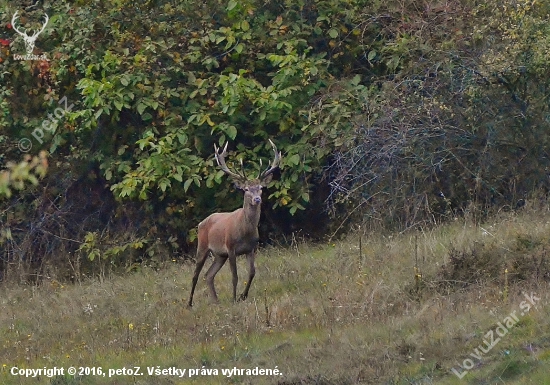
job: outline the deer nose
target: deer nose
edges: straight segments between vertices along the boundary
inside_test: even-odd
[[[257,204],[261,203],[261,197],[257,196],[253,198],[254,203]]]

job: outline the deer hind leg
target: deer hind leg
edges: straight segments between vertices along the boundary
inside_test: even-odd
[[[194,293],[198,280],[201,271],[203,267],[207,257],[208,256],[210,251],[208,249],[204,250],[199,249],[197,250],[197,254],[196,265],[194,275],[192,281],[192,286],[189,300],[188,305],[188,307],[192,307],[192,302]]]
[[[250,287],[253,279],[255,275],[255,251],[253,251],[247,254],[247,256],[248,266],[249,264],[248,271],[249,274],[245,289],[244,290],[240,297],[240,300],[244,300],[247,298]]]
[[[214,284],[214,279],[216,275],[221,268],[225,263],[228,257],[227,255],[214,255],[215,259],[214,261],[208,270],[206,274],[206,278],[207,284],[209,288],[214,302],[219,302],[215,289]]]

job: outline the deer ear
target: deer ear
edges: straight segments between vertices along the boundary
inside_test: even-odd
[[[241,181],[237,180],[235,181],[234,182],[234,186],[239,189],[244,190],[246,186],[246,182]]]
[[[269,174],[269,175],[262,179],[261,182],[261,186],[263,187],[267,187],[267,185],[271,182],[272,178],[272,174]]]

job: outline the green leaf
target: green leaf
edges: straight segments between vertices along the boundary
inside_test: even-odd
[[[140,115],[142,115],[144,111],[147,107],[145,104],[141,103],[139,103],[137,107],[137,110]]]
[[[371,50],[368,54],[367,58],[370,62],[371,61],[376,57],[377,53],[375,50]]]
[[[222,179],[225,174],[222,170],[218,170],[214,177],[214,179],[218,184],[222,182]]]
[[[163,193],[164,192],[165,192],[168,187],[171,187],[171,184],[169,180],[167,179],[162,179],[159,183],[159,187]]]
[[[184,190],[186,193],[189,188],[191,184],[192,182],[193,184],[193,179],[187,179],[184,183]]]
[[[231,126],[227,127],[226,131],[225,131],[228,136],[231,140],[234,140],[236,138],[238,131],[237,133],[237,128],[234,126]]]
[[[300,161],[300,156],[299,154],[295,154],[293,155],[287,159],[287,162],[290,164],[294,165],[298,165]]]
[[[333,28],[329,30],[329,33],[328,31],[330,37],[334,39],[338,37],[338,31],[335,29]]]
[[[234,0],[230,0],[227,7],[227,10],[230,11],[235,8],[238,4],[238,2]]]
[[[177,135],[179,143],[183,145],[185,145],[186,144],[188,140],[188,136],[184,133],[178,133]]]

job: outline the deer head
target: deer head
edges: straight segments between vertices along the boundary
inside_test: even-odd
[[[236,187],[244,191],[245,203],[249,203],[252,205],[261,204],[261,192],[262,188],[267,186],[271,180],[273,172],[278,168],[280,162],[281,154],[277,149],[274,143],[270,140],[269,140],[274,152],[274,158],[270,165],[265,170],[260,172],[257,178],[251,179],[248,178],[245,173],[243,164],[241,159],[241,172],[230,171],[225,162],[225,157],[228,155],[226,151],[228,143],[226,143],[221,153],[216,145],[214,145],[216,160],[219,166],[233,181]],[[262,162],[260,158],[260,169],[262,165]]]
[[[17,33],[23,37],[27,54],[32,54],[35,47],[35,42],[39,34],[43,32],[49,20],[48,14],[45,14],[45,22],[40,30],[34,32],[34,34],[30,36],[25,32],[19,30],[16,25],[16,21],[18,17],[18,10],[13,15],[11,23],[13,28]]]

